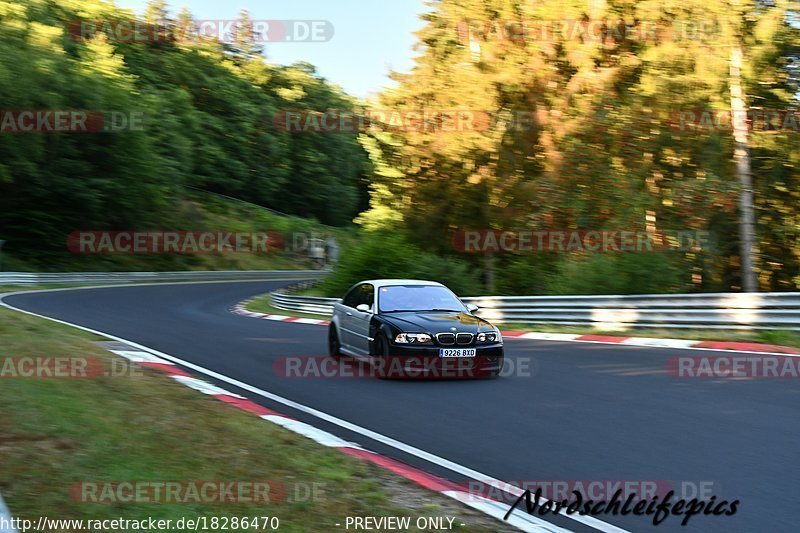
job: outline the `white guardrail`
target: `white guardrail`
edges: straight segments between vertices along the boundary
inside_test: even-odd
[[[779,293],[728,293],[649,295],[545,296],[481,296],[460,298],[466,303],[476,304],[479,308],[478,315],[497,322],[537,324],[589,325],[605,329],[632,327],[648,327],[718,329],[779,329],[800,331],[800,293],[795,292]],[[279,279],[318,280],[327,274],[328,270],[283,270],[279,271],[211,271],[40,273],[0,272],[0,285],[91,284],[146,282],[263,280]],[[291,295],[287,293],[310,284],[300,283],[271,294],[272,306],[283,310],[328,315],[332,314],[332,305],[339,299]]]
[[[149,282],[206,281],[266,280],[277,279],[320,279],[329,272],[324,270],[282,270],[278,271],[191,271],[169,272],[98,272],[66,273],[42,273],[0,272],[0,285],[32,285],[55,284],[91,284]]]
[[[717,329],[779,329],[800,331],[800,292],[786,293],[719,293],[697,294],[565,296],[489,296],[460,298],[465,303],[476,304],[479,308],[478,314],[491,321],[511,323],[575,325],[588,325],[604,329],[643,327]],[[272,305],[278,309],[332,315],[332,305],[339,299],[299,296],[282,293],[271,293]]]

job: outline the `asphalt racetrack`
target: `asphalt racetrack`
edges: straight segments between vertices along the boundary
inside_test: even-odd
[[[651,517],[602,515],[596,518],[629,531],[746,532],[798,532],[800,465],[800,379],[679,379],[667,373],[667,360],[680,355],[719,355],[720,352],[512,339],[506,339],[507,362],[515,370],[496,380],[382,380],[370,377],[351,378],[287,377],[276,369],[276,359],[288,356],[325,356],[327,327],[246,318],[229,312],[233,304],[284,285],[286,281],[147,285],[20,294],[3,299],[10,306],[77,324],[130,340],[329,414],[469,468],[511,483],[558,481],[651,482],[671,487],[690,500],[697,489],[722,500],[740,500],[735,516],[694,516],[684,528],[679,517],[670,517],[655,527]],[[461,483],[470,483],[463,475],[344,428],[226,384],[227,389],[371,449]],[[560,517],[547,520],[573,531],[597,530],[571,519]]]

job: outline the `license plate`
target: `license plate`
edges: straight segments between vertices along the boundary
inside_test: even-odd
[[[468,357],[476,357],[476,348],[452,348],[450,349],[440,349],[440,357],[446,358],[447,357],[455,358]]]

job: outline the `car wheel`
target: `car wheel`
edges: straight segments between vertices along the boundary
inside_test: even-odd
[[[488,377],[491,379],[495,379],[499,377],[501,375],[504,364],[504,359],[501,359],[500,364],[498,369],[491,372]]]
[[[342,357],[341,348],[339,341],[338,336],[335,325],[332,324],[329,326],[328,343],[329,356],[337,359]]]
[[[388,342],[386,338],[383,334],[378,334],[375,338],[373,345],[372,354],[373,357],[385,357],[388,353]]]
[[[388,378],[387,371],[387,362],[386,360],[389,354],[389,344],[387,338],[382,334],[378,334],[374,340],[372,357],[378,359],[377,363],[378,367],[376,374],[377,378],[384,379]]]

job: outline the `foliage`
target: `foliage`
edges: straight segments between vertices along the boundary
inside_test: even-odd
[[[718,119],[730,111],[729,61],[732,49],[742,43],[746,52],[743,84],[749,108],[794,112],[798,107],[798,64],[800,37],[796,5],[788,2],[636,1],[581,2],[557,0],[443,0],[431,4],[419,36],[418,55],[412,72],[394,75],[399,86],[382,94],[378,107],[406,110],[467,110],[492,116],[490,127],[449,133],[438,131],[394,131],[387,143],[385,131],[374,131],[368,151],[375,167],[392,170],[373,173],[371,209],[359,219],[371,223],[384,210],[397,210],[404,227],[418,245],[441,254],[452,254],[451,235],[458,229],[707,231],[719,244],[712,250],[682,252],[680,257],[588,258],[565,255],[557,261],[506,257],[492,263],[473,255],[466,259],[492,277],[486,265],[493,264],[498,291],[513,291],[509,280],[517,279],[520,292],[591,290],[597,292],[637,290],[670,291],[730,290],[740,288],[737,207],[740,188],[734,163],[734,143],[730,130],[679,126],[680,112],[706,110]],[[749,139],[756,199],[760,286],[765,290],[790,290],[800,287],[800,256],[798,128],[771,130],[754,127]],[[644,265],[667,263],[681,269],[677,282],[671,275],[647,280]],[[623,21],[623,26],[605,27],[606,38],[597,38],[600,21]],[[583,277],[597,267],[604,275]],[[563,22],[564,32],[551,25],[551,21]],[[556,285],[543,285],[546,276]]]
[[[179,215],[186,185],[212,191],[339,226],[350,223],[367,188],[362,178],[369,162],[354,133],[334,135],[290,134],[275,127],[272,120],[280,110],[292,108],[320,109],[350,109],[356,103],[338,87],[328,83],[308,65],[274,66],[265,62],[251,32],[241,31],[231,45],[207,39],[128,41],[100,32],[89,38],[78,38],[70,25],[76,21],[133,21],[133,14],[101,0],[1,0],[0,5],[0,99],[5,110],[85,110],[141,117],[142,126],[115,132],[0,134],[0,238],[7,240],[6,252],[51,269],[64,261],[66,235],[75,230],[106,230],[172,229],[185,223]],[[153,1],[145,17],[154,24],[170,25],[164,1]],[[183,9],[179,17],[184,24],[192,15]]]
[[[555,272],[546,278],[546,293],[555,295],[608,294],[646,294],[666,292],[679,292],[682,287],[681,272],[670,252],[661,252],[645,254],[633,253],[613,253],[593,254],[582,258],[563,261]]]
[[[397,85],[364,104],[319,76],[312,65],[275,66],[265,61],[246,12],[242,12],[231,44],[202,37],[179,41],[125,42],[99,34],[87,40],[69,37],[70,20],[131,20],[132,13],[101,0],[0,0],[0,95],[5,109],[82,109],[144,113],[145,129],[113,133],[0,135],[0,238],[7,239],[6,252],[37,265],[63,265],[64,236],[75,229],[171,228],[187,224],[180,206],[189,187],[212,191],[340,227],[354,220],[364,228],[363,245],[346,254],[330,281],[333,293],[366,276],[434,277],[452,282],[463,292],[521,293],[722,291],[740,289],[739,196],[734,140],[730,129],[681,124],[681,113],[703,111],[718,120],[731,109],[731,51],[744,49],[743,96],[751,111],[778,110],[789,116],[800,107],[800,25],[796,3],[716,0],[614,0],[588,3],[582,0],[439,0],[428,5],[412,71],[392,74]],[[763,123],[748,134],[755,198],[759,284],[763,290],[794,290],[800,286],[800,127],[764,128]],[[714,237],[714,249],[624,254],[458,255],[451,237],[458,229],[507,229],[665,232],[703,230]],[[373,120],[365,131],[330,134],[284,132],[273,123],[286,110],[355,112],[460,112],[471,116],[475,127],[456,130],[398,128]],[[144,17],[163,31],[193,19],[184,8],[173,21],[164,0],[152,0]]]
[[[461,296],[478,295],[481,287],[476,273],[462,260],[442,257],[422,250],[401,233],[385,231],[377,231],[364,234],[358,245],[345,248],[342,255],[333,272],[321,283],[320,288],[327,296],[340,297],[354,284],[362,280],[384,278],[402,278],[431,280],[443,283]]]

